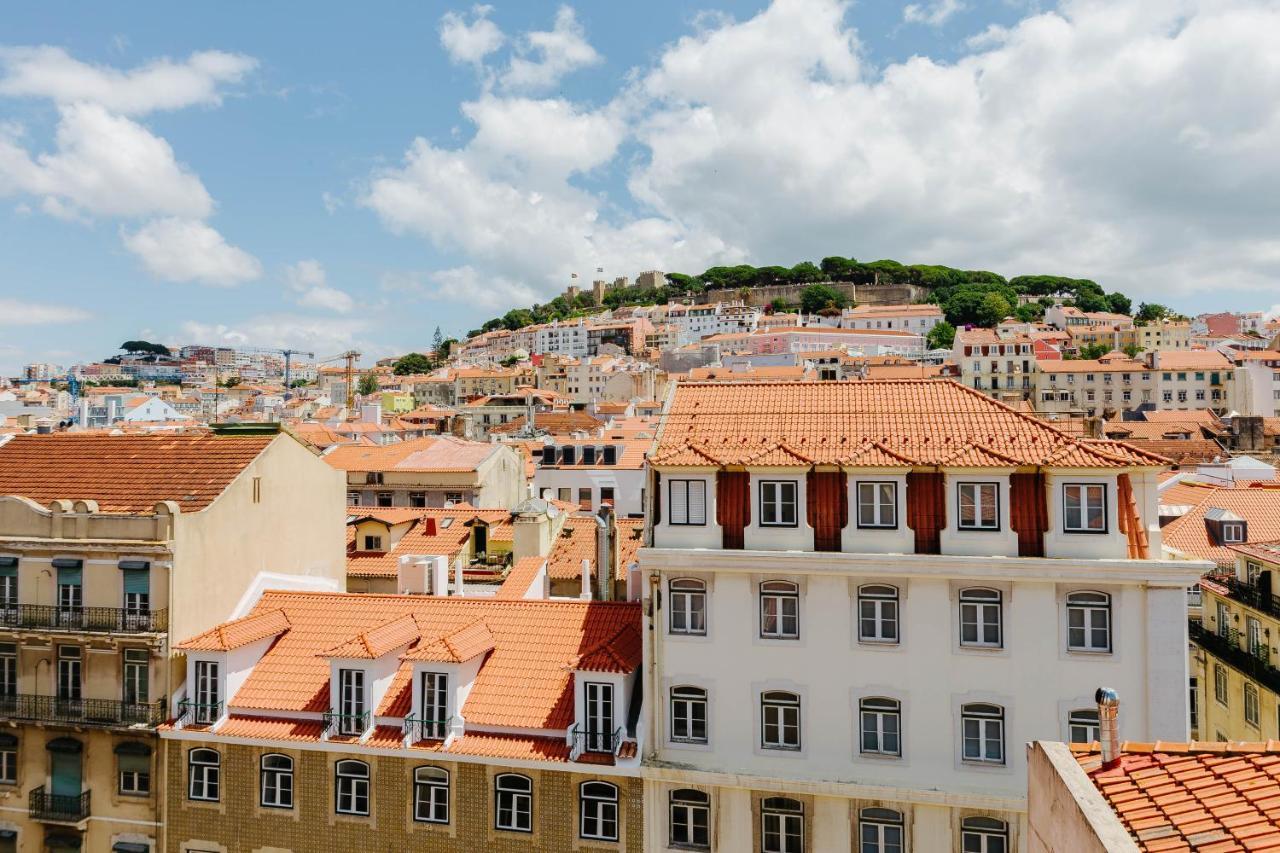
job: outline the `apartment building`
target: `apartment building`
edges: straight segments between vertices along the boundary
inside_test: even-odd
[[[324,456],[326,463],[346,474],[347,504],[352,507],[441,507],[464,502],[480,508],[512,508],[524,494],[524,462],[515,450],[505,445],[463,440],[449,436],[412,439],[383,446],[352,445],[335,447]]]
[[[959,371],[961,383],[967,387],[986,392],[991,396],[1006,401],[1029,400],[1035,391],[1037,373],[1039,366],[1036,355],[1036,342],[1031,335],[1018,332],[997,332],[987,328],[957,330],[953,344],[952,359]]]
[[[861,329],[892,329],[908,331],[927,336],[933,327],[944,320],[944,315],[939,306],[931,304],[908,304],[904,305],[860,305],[842,311],[840,326],[844,328]]]
[[[1228,546],[1235,559],[1230,571],[1201,579],[1201,621],[1191,623],[1191,660],[1193,704],[1197,711],[1193,719],[1193,736],[1205,740],[1261,741],[1280,739],[1280,605],[1280,540]]]
[[[341,590],[343,574],[341,477],[288,435],[86,435],[17,436],[0,447],[0,760],[0,841],[23,853],[48,850],[159,851],[162,775],[155,730],[170,714],[172,697],[183,678],[169,638],[199,632],[236,615],[242,600],[264,585]]]
[[[1236,409],[1240,414],[1260,416],[1267,418],[1280,417],[1280,350],[1274,346],[1266,350],[1238,351],[1233,354],[1232,360],[1237,366],[1235,373],[1237,377],[1236,396]]]
[[[1180,351],[1158,351],[1146,354],[1147,362],[1152,371],[1161,409],[1184,410],[1210,408],[1220,413],[1232,410],[1236,404],[1236,372],[1233,364],[1224,354],[1215,350],[1184,350]]]
[[[598,401],[629,401],[635,399],[652,399],[655,395],[656,369],[648,363],[608,356],[596,356],[591,358],[572,360],[561,362],[560,367],[564,374],[563,391],[573,403],[588,403]]]
[[[699,342],[704,337],[719,334],[750,333],[757,329],[761,315],[760,309],[737,302],[728,303],[719,302],[712,304],[679,305],[673,304],[666,305],[664,322],[676,327],[675,347]]]
[[[618,515],[632,517],[643,517],[645,451],[652,442],[647,439],[557,439],[547,441],[535,458],[537,465],[533,478],[533,488],[536,495],[576,504],[583,510],[592,511],[607,503],[612,506]]]
[[[1133,697],[1121,729],[1131,739],[1187,738],[1186,590],[1209,565],[1161,560],[1156,486],[1162,460],[1117,442],[1079,440],[997,403],[978,390],[945,380],[864,381],[765,385],[678,385],[668,405],[651,459],[649,545],[639,552],[641,575],[648,580],[649,751],[644,754],[646,833],[651,848],[744,851],[1010,851],[1026,845],[1026,763],[1020,745],[1033,739],[1096,740],[1099,721],[1093,695],[1098,684],[1111,684]]]
[[[171,853],[202,851],[437,850],[642,850],[643,819],[639,756],[642,746],[640,606],[625,602],[538,601],[536,584],[507,598],[265,593],[249,615],[179,643],[188,660],[178,719],[161,730],[162,760],[171,783],[166,789],[167,845]]]
[[[556,321],[536,327],[533,353],[553,353],[581,359],[590,355],[590,336],[587,322],[583,317],[570,321]]]
[[[1074,359],[1036,361],[1034,405],[1039,414],[1078,417],[1117,417],[1123,413],[1132,413],[1156,408],[1160,399],[1154,373],[1144,361],[1131,358],[1121,352],[1113,351],[1096,360]]]
[[[453,391],[454,399],[450,402],[455,404],[490,395],[513,394],[520,386],[529,384],[532,378],[532,371],[518,367],[508,368],[459,368],[453,372]]]

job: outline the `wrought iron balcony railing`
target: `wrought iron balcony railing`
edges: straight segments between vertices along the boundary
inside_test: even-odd
[[[576,725],[570,731],[572,740],[571,749],[573,756],[583,752],[616,754],[622,743],[622,727],[618,727],[611,732],[606,730],[583,729]]]
[[[1241,633],[1231,628],[1225,636],[1204,628],[1201,624],[1189,621],[1189,635],[1192,640],[1214,656],[1253,679],[1260,682],[1274,692],[1280,692],[1280,670],[1272,666],[1269,661],[1269,649],[1265,646],[1260,646],[1254,653],[1240,643]]]
[[[57,795],[47,792],[43,785],[32,790],[29,794],[29,818],[40,821],[72,823],[84,820],[90,815],[90,790],[77,795]]]
[[[197,703],[184,699],[179,701],[178,712],[178,724],[183,725],[211,725],[221,717],[222,711],[222,702],[206,703]]]
[[[1239,580],[1233,575],[1226,576],[1214,576],[1209,579],[1227,588],[1229,597],[1255,609],[1273,616],[1280,617],[1280,597],[1264,591],[1254,584]]]
[[[167,631],[167,610],[143,610],[103,607],[64,607],[53,605],[14,604],[0,604],[0,626],[12,628],[69,632],[94,632],[134,634],[143,633],[158,633]]]
[[[443,740],[448,737],[453,719],[449,718],[439,720],[419,718],[411,715],[405,718],[403,730],[404,736],[412,743],[425,740]]]
[[[38,722],[107,727],[155,726],[164,720],[164,700],[151,703],[136,703],[119,700],[87,698],[65,699],[55,696],[26,694],[0,695],[0,717]]]
[[[365,711],[358,714],[342,714],[332,711],[323,713],[323,720],[325,733],[330,736],[336,734],[342,736],[361,736],[368,729],[369,717],[369,712]]]

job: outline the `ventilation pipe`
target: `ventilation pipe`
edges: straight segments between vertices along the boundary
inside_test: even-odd
[[[597,600],[608,601],[613,599],[613,580],[616,569],[616,528],[613,507],[604,503],[594,517],[597,525],[596,536]]]
[[[1099,736],[1101,743],[1101,753],[1104,768],[1113,766],[1119,761],[1120,749],[1118,722],[1119,698],[1116,691],[1107,687],[1099,687],[1095,695],[1100,725]]]

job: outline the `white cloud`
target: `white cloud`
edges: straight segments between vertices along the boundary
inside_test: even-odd
[[[369,324],[366,320],[323,318],[289,314],[255,315],[233,325],[189,321],[182,323],[179,332],[171,337],[180,340],[198,341],[214,345],[245,345],[278,348],[293,348],[314,352],[320,359],[353,346],[360,346],[364,351],[375,349],[357,341],[355,337],[369,330]]]
[[[454,63],[479,64],[489,55],[500,48],[505,41],[504,33],[487,17],[493,7],[486,5],[473,6],[470,24],[460,13],[449,11],[442,16],[439,29],[441,43]]]
[[[327,213],[334,214],[342,205],[342,199],[336,195],[327,191],[323,191],[321,196],[322,203]]]
[[[169,144],[130,118],[112,114],[99,105],[83,103],[61,107],[54,151],[32,157],[20,144],[17,128],[0,129],[0,193],[24,193],[40,197],[45,210],[64,217],[76,215],[134,217],[157,214],[202,218],[212,213],[213,202],[199,178],[178,163]]]
[[[91,315],[87,311],[69,306],[35,303],[4,298],[0,298],[0,326],[26,326],[60,324],[84,321],[90,319]]]
[[[195,282],[217,286],[232,286],[260,277],[262,270],[258,260],[240,248],[228,244],[219,232],[200,221],[174,218],[165,218],[152,221],[133,232],[122,232],[122,239],[127,249],[137,255],[147,270],[157,278],[177,282]]]
[[[158,110],[171,110],[198,104],[217,105],[222,101],[222,86],[241,82],[258,64],[252,57],[218,51],[196,52],[180,63],[164,58],[128,71],[82,62],[73,58],[62,48],[48,46],[0,48],[0,96],[48,98],[60,104],[95,103],[117,114],[139,115]]]
[[[945,23],[958,13],[967,7],[959,0],[935,0],[922,4],[912,3],[903,8],[903,21],[910,23],[919,23],[937,27]]]
[[[585,172],[611,161],[626,132],[625,125],[616,110],[586,111],[563,99],[498,98],[486,95],[475,101],[462,104],[462,112],[476,125],[477,131],[468,150],[485,160],[509,158],[533,173],[545,177],[562,177],[573,172]]]
[[[602,58],[586,39],[585,33],[572,8],[566,5],[559,7],[552,30],[526,33],[517,44],[517,55],[513,56],[499,82],[507,89],[532,91],[553,88],[566,75],[579,69],[600,63]]]
[[[328,286],[326,273],[322,264],[314,259],[307,259],[286,267],[286,285],[298,295],[298,304],[329,310],[338,313],[348,313],[354,308],[354,299],[344,291]]]

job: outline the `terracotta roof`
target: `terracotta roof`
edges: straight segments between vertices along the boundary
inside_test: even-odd
[[[559,461],[552,465],[542,465],[540,462],[538,466],[553,469],[629,469],[638,470],[643,468],[645,453],[652,443],[650,439],[612,439],[606,437],[583,439],[557,439],[554,445],[558,447],[568,446],[581,447],[602,447],[606,445],[612,445],[620,451],[616,456],[616,464],[608,465],[603,463],[603,453],[597,453],[595,462],[588,465],[583,462],[583,454],[577,452],[573,465],[566,465]],[[562,459],[561,455],[557,454],[557,460]],[[539,441],[537,446],[545,446]]]
[[[227,436],[205,433],[123,435],[62,433],[49,435],[17,435],[0,447],[0,495],[20,495],[45,505],[56,499],[96,500],[101,513],[149,513],[159,501],[175,501],[184,512],[195,512],[209,506],[276,436]]]
[[[481,520],[489,524],[489,540],[507,542],[515,538],[509,510],[479,510],[472,507],[420,509],[357,508],[361,514],[347,524],[347,573],[348,577],[391,578],[397,575],[399,557],[408,554],[443,555],[451,561],[469,544],[471,535],[470,521]],[[355,526],[362,518],[375,518],[395,525],[409,521],[414,524],[388,551],[369,551],[360,549],[355,539]]]
[[[496,594],[497,599],[523,599],[546,564],[546,558],[539,556],[523,557],[515,562]]]
[[[1197,418],[1193,417],[1182,421],[1171,419],[1152,421],[1109,421],[1104,424],[1104,431],[1107,435],[1128,440],[1132,438],[1155,440],[1161,439],[1176,440],[1176,436],[1185,433],[1196,439],[1207,438],[1206,433],[1218,433],[1218,429],[1209,427]]]
[[[594,577],[596,569],[596,538],[597,524],[592,516],[572,516],[565,519],[564,525],[552,544],[552,549],[548,559],[548,575],[554,580],[581,579],[582,560],[588,560]],[[636,560],[637,551],[642,544],[643,519],[616,518],[618,553],[615,580],[625,580],[627,576],[627,567]]]
[[[1161,534],[1164,545],[1199,559],[1211,560],[1222,566],[1234,565],[1234,553],[1230,547],[1213,541],[1205,523],[1205,514],[1215,508],[1229,510],[1247,521],[1247,536],[1250,541],[1262,541],[1280,538],[1280,488],[1218,488],[1212,490],[1192,509],[1166,526]],[[1163,493],[1160,501],[1166,502]]]
[[[1187,440],[1181,439],[1157,439],[1125,438],[1126,443],[1141,450],[1167,458],[1173,463],[1181,465],[1212,462],[1224,453],[1221,445],[1211,439],[1195,438]]]
[[[634,662],[642,658],[642,634],[637,624],[626,624],[615,635],[585,652],[578,659],[575,668],[584,671],[614,673],[628,673],[634,669]]]
[[[1145,412],[1145,420],[1149,422],[1194,422],[1207,427],[1212,427],[1216,430],[1222,426],[1219,421],[1210,409],[1194,409],[1190,410],[1153,410]]]
[[[1231,368],[1231,363],[1224,354],[1216,350],[1202,350],[1180,349],[1178,350],[1162,350],[1157,353],[1158,360],[1155,369],[1163,371],[1168,370],[1225,370]]]
[[[205,632],[178,644],[175,648],[183,650],[202,651],[229,651],[269,637],[275,636],[289,630],[290,624],[286,615],[278,609],[257,611],[249,616],[223,623]]]
[[[1083,768],[1142,851],[1232,851],[1273,850],[1280,846],[1280,741],[1255,742],[1123,743],[1117,764],[1104,768],[1097,744],[1074,744],[1070,747]]]
[[[1280,539],[1270,541],[1230,546],[1232,550],[1243,555],[1271,562],[1280,563]]]
[[[323,458],[333,467],[347,471],[364,471],[467,472],[474,471],[497,450],[495,445],[485,442],[468,441],[448,436],[419,438],[377,447],[353,446],[340,446]]]
[[[579,411],[569,412],[537,412],[534,416],[535,427],[539,430],[555,435],[583,432],[595,433],[605,425],[605,421]],[[506,423],[489,427],[489,434],[501,434],[519,432],[525,425],[525,417],[519,416]]]
[[[421,635],[421,630],[411,614],[404,614],[370,630],[361,632],[319,655],[327,658],[358,659],[377,659],[393,650],[417,641]]]
[[[748,465],[763,452],[778,448],[810,462],[796,464],[880,464],[886,460],[858,461],[863,450],[874,445],[897,460],[898,465],[944,465],[998,458],[1006,465],[1104,468],[1163,467],[1167,460],[1118,442],[1081,440],[1057,429],[1050,423],[1021,412],[954,381],[927,379],[919,380],[864,380],[812,383],[754,383],[750,385],[679,383],[662,424],[651,462],[664,466]]]
[[[268,591],[262,595],[253,615],[282,610],[292,627],[268,650],[228,704],[237,712],[329,711],[329,662],[318,654],[344,641],[405,615],[412,615],[429,641],[456,634],[457,643],[474,642],[474,635],[465,630],[481,619],[492,636],[493,649],[482,666],[461,713],[470,725],[538,729],[567,729],[574,715],[570,668],[581,654],[615,637],[626,624],[638,624],[641,616],[638,604],[605,602],[515,601],[474,598]],[[403,661],[379,713],[407,710],[412,662]]]
[[[433,641],[423,641],[402,656],[402,660],[461,663],[493,650],[495,644],[493,636],[484,620],[479,618],[473,622]]]

